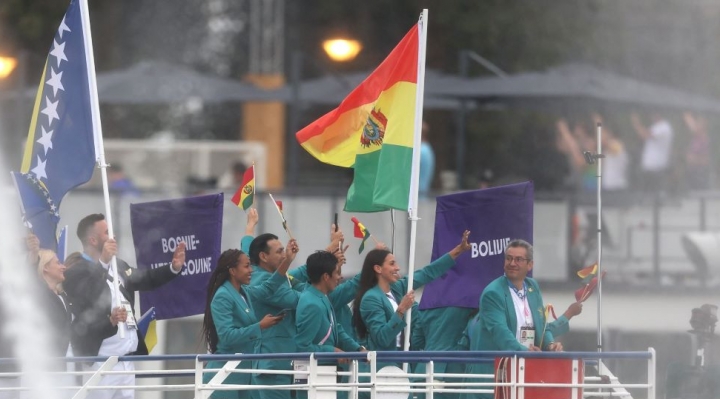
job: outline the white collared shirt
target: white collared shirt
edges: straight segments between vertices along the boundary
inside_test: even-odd
[[[99,350],[98,356],[121,356],[137,350],[138,342],[138,336],[135,330],[128,328],[126,323],[118,324],[118,329],[115,335],[104,339]],[[108,280],[106,282],[110,288],[111,296],[111,305],[110,310],[112,310],[113,306],[116,302],[115,289],[114,291],[113,283]],[[125,331],[125,337],[123,340],[120,335],[122,327]],[[108,274],[114,278],[115,278],[111,267]],[[122,284],[124,280],[121,275],[119,282]],[[107,270],[109,265],[106,265],[101,262],[101,263]]]
[[[389,293],[386,293],[386,296],[390,302],[393,308],[393,311],[396,312],[398,308],[398,304],[396,300],[391,292],[387,292]],[[396,346],[400,348],[403,344],[402,342],[401,333],[399,333],[396,338]]]
[[[532,327],[534,326],[532,317],[532,313],[527,299],[527,291],[524,298],[525,299],[520,299],[516,292],[512,288],[508,287],[509,291],[510,291],[514,306],[517,321],[516,332],[516,338],[519,342],[521,338],[521,327]]]

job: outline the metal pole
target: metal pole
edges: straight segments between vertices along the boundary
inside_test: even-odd
[[[464,163],[465,153],[466,128],[467,108],[467,102],[464,98],[460,100],[460,106],[456,113],[456,167],[457,189],[464,189],[464,183],[465,167]],[[468,77],[469,62],[468,50],[461,50],[459,54],[459,72],[461,77],[464,78]]]
[[[303,55],[301,51],[296,50],[292,53],[290,74],[291,86],[291,95],[292,101],[286,147],[287,147],[289,164],[288,172],[288,184],[293,194],[297,183],[297,172],[299,167],[298,162],[298,145],[294,136],[299,129],[299,122],[301,109],[300,90],[300,83],[302,72]]]
[[[602,166],[603,162],[602,149],[602,124],[597,122],[597,246],[598,256],[597,263],[598,267],[597,274],[598,281],[597,312],[597,348],[598,352],[602,352]]]
[[[653,207],[653,252],[652,256],[654,277],[656,283],[660,285],[660,202],[661,204],[659,193],[656,192],[654,196]]]

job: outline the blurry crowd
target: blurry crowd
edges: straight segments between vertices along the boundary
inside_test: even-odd
[[[658,113],[653,113],[645,120],[636,113],[630,114],[630,122],[633,132],[626,132],[622,135],[598,113],[592,113],[590,117],[571,120],[560,118],[556,124],[557,133],[556,148],[567,157],[570,171],[569,181],[581,192],[595,192],[597,187],[597,163],[590,164],[583,153],[597,154],[597,142],[596,125],[602,125],[602,190],[611,193],[620,193],[631,191],[646,194],[677,192],[681,190],[706,190],[710,188],[711,174],[711,147],[706,118],[686,111],[682,116],[684,131],[690,132],[688,137],[679,137],[669,119]],[[641,144],[636,151],[631,151],[625,141],[632,141],[631,134],[636,136]]]

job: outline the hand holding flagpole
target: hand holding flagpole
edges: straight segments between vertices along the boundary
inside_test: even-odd
[[[271,193],[269,193],[269,195],[279,214],[281,218],[283,227],[288,234],[290,239],[294,240],[293,234],[292,233],[284,216],[282,208],[282,202],[280,201],[276,201]]]

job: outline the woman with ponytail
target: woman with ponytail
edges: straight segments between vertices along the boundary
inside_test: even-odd
[[[203,334],[210,353],[216,354],[255,353],[256,342],[262,337],[260,331],[276,324],[282,320],[283,315],[266,315],[258,321],[252,306],[253,300],[261,296],[271,296],[283,283],[287,284],[287,271],[291,262],[283,262],[270,279],[257,286],[249,286],[252,270],[248,256],[237,248],[224,251],[219,258],[218,263],[210,278],[203,324]],[[210,398],[224,398],[243,399],[250,398],[250,390],[216,391]],[[251,373],[233,373],[224,380],[224,384],[250,385]],[[210,369],[222,368],[225,361],[212,361],[206,367]],[[251,369],[251,361],[245,360],[239,364],[238,369]],[[215,373],[206,373],[203,379],[205,383],[209,382]]]
[[[425,267],[414,272],[412,290],[408,290],[408,277],[400,277],[399,272],[400,268],[391,252],[385,249],[374,249],[367,254],[361,273],[359,286],[353,306],[353,321],[360,343],[364,343],[368,351],[383,351],[402,350],[403,344],[402,333],[406,325],[404,315],[414,302],[413,290],[419,288],[441,276],[455,264],[455,259],[470,248],[468,241],[469,231],[465,231],[462,236],[461,243],[446,254]],[[392,363],[378,364],[378,369]]]

